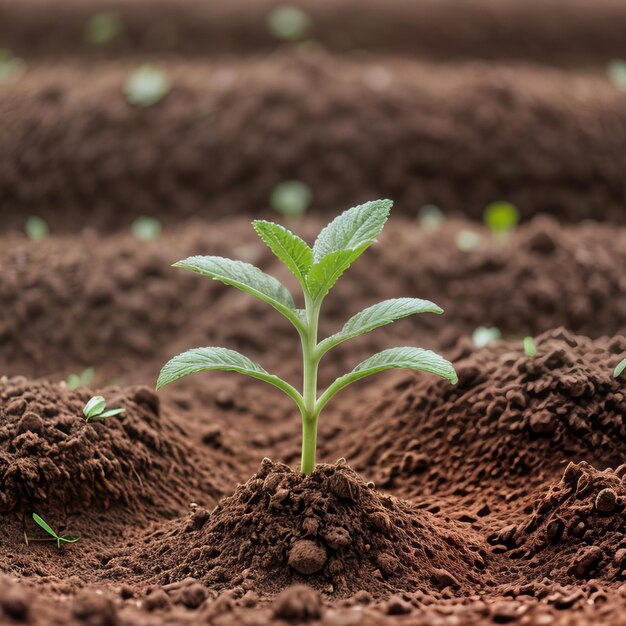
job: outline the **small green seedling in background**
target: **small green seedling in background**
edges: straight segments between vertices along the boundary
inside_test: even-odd
[[[298,7],[290,5],[284,5],[273,8],[268,15],[267,20],[268,27],[272,35],[279,39],[290,41],[300,41],[307,37],[311,29],[311,21],[308,15]]]
[[[483,217],[485,223],[495,237],[501,239],[505,238],[515,229],[519,222],[519,211],[513,204],[506,202],[493,202],[486,207]]]
[[[120,35],[123,29],[123,22],[120,14],[114,11],[103,11],[92,16],[87,23],[85,31],[85,38],[88,43],[98,45],[102,45],[112,41]]]
[[[458,249],[464,252],[469,252],[480,248],[483,242],[483,237],[478,233],[468,230],[460,230],[457,234],[455,240]]]
[[[626,370],[626,356],[616,367],[614,371],[614,377],[617,378],[621,376]]]
[[[482,348],[502,338],[501,331],[495,327],[478,327],[474,332],[472,336],[472,341],[477,348]]]
[[[56,541],[58,549],[60,549],[62,543],[69,543],[69,544],[77,542],[81,537],[67,535],[58,535],[50,526],[46,521],[37,514],[33,512],[32,516],[33,520],[52,537],[46,538],[30,538],[26,537],[27,545],[29,541]]]
[[[132,72],[125,85],[124,92],[129,103],[141,107],[149,107],[163,100],[169,92],[171,88],[170,82],[166,74],[158,68],[150,65],[144,65]]]
[[[31,240],[38,241],[42,240],[48,237],[49,233],[49,229],[47,223],[40,217],[33,216],[27,219],[25,226],[25,231],[27,235]]]
[[[75,390],[79,388],[87,385],[91,383],[95,375],[95,370],[93,367],[89,367],[79,374],[70,374],[68,377],[66,382],[68,389]]]
[[[87,423],[92,419],[104,419],[116,416],[124,412],[126,409],[120,408],[106,410],[106,402],[103,396],[93,396],[83,408],[83,413]]]
[[[421,207],[418,214],[418,220],[422,228],[431,232],[437,231],[441,227],[445,220],[445,216],[439,207],[429,204]]]
[[[608,64],[607,71],[609,78],[616,87],[622,91],[626,91],[626,61],[622,60],[613,60]]]
[[[537,352],[537,348],[534,339],[530,336],[526,336],[523,341],[524,350],[526,357],[532,357],[536,356]]]
[[[0,83],[14,79],[22,75],[26,66],[23,60],[13,55],[10,50],[4,49],[0,49]]]
[[[134,220],[131,226],[131,230],[134,236],[139,240],[146,241],[156,239],[161,235],[162,229],[161,223],[155,218],[145,216],[141,216]]]
[[[212,370],[221,370],[237,372],[262,380],[280,389],[296,403],[302,417],[302,447],[301,470],[304,474],[312,473],[316,464],[317,430],[320,413],[335,394],[354,382],[376,373],[395,368],[430,372],[454,383],[458,381],[453,365],[434,352],[413,347],[402,347],[387,349],[364,360],[351,371],[335,380],[318,395],[318,368],[323,355],[343,342],[410,315],[427,312],[441,314],[443,310],[432,302],[413,298],[400,298],[387,300],[369,307],[349,319],[340,331],[318,342],[318,326],[322,302],[339,278],[365,250],[373,244],[385,225],[392,205],[391,200],[376,200],[347,210],[321,230],[312,248],[299,237],[279,224],[255,219],[252,224],[260,238],[294,275],[302,289],[304,308],[297,308],[292,295],[282,283],[253,265],[217,256],[193,256],[174,265],[231,285],[264,301],[281,313],[293,324],[301,340],[303,367],[302,392],[236,351],[219,347],[209,347],[192,349],[171,359],[162,369],[157,382],[157,390],[191,373]]]
[[[304,216],[311,203],[312,197],[312,192],[308,185],[300,181],[293,180],[283,182],[275,186],[270,195],[270,203],[273,209],[291,221],[297,220]]]

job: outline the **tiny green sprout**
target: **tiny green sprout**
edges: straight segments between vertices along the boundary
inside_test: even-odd
[[[464,252],[469,252],[480,248],[483,242],[483,237],[479,234],[473,231],[467,230],[460,230],[457,234],[455,240],[458,249]]]
[[[0,49],[0,83],[14,79],[20,76],[25,71],[25,64],[23,60],[14,56],[9,49]]]
[[[90,384],[94,377],[95,373],[95,369],[92,367],[88,367],[79,374],[70,374],[67,379],[67,387],[71,390],[75,390],[86,385]]]
[[[47,223],[40,217],[33,216],[27,219],[25,226],[25,232],[30,239],[34,241],[39,241],[45,239],[49,234],[49,229]]]
[[[622,375],[626,370],[626,357],[620,361],[616,367],[614,371],[614,376],[616,379]]]
[[[161,101],[169,92],[171,87],[170,82],[166,74],[158,68],[150,65],[143,65],[134,71],[129,77],[125,85],[124,92],[129,103],[141,107],[149,107]]]
[[[337,333],[318,342],[318,325],[323,300],[340,277],[364,251],[374,243],[387,221],[392,205],[391,200],[376,200],[348,209],[322,229],[311,248],[303,239],[282,226],[268,221],[254,220],[252,224],[259,237],[295,276],[302,290],[304,308],[297,308],[291,293],[281,282],[251,264],[216,256],[193,256],[173,265],[194,272],[235,287],[264,301],[286,317],[295,328],[300,338],[303,364],[302,392],[236,351],[221,347],[208,347],[193,349],[172,358],[162,369],[157,382],[157,390],[191,373],[214,370],[234,371],[264,381],[276,387],[292,399],[299,409],[302,421],[302,446],[301,471],[307,475],[315,469],[318,420],[321,412],[335,394],[354,382],[376,373],[395,368],[429,372],[456,384],[457,376],[452,364],[434,352],[413,347],[401,347],[384,350],[364,360],[351,371],[335,380],[322,392],[318,394],[318,367],[323,356],[341,343],[407,316],[420,313],[443,313],[442,309],[432,302],[414,298],[395,298],[375,304],[351,317]]]
[[[527,357],[532,357],[536,356],[537,352],[537,348],[534,339],[530,336],[526,336],[523,340],[524,352]]]
[[[308,15],[298,7],[290,5],[283,5],[274,8],[268,15],[267,20],[268,27],[270,31],[276,38],[291,41],[300,41],[306,37],[309,33],[311,28],[311,21]]]
[[[477,348],[482,348],[500,339],[501,337],[501,332],[498,328],[492,327],[478,327],[474,332],[472,336],[472,341]]]
[[[145,241],[156,239],[161,235],[162,229],[161,223],[155,218],[145,216],[141,216],[134,220],[131,226],[131,230],[133,234],[138,240]]]
[[[60,549],[62,543],[67,543],[69,544],[77,542],[80,538],[75,536],[65,535],[60,535],[55,532],[46,521],[37,514],[33,512],[32,516],[33,520],[52,537],[46,538],[30,538],[26,537],[27,543],[30,541],[56,541],[58,549]]]
[[[484,221],[494,236],[502,238],[506,236],[515,229],[519,221],[519,211],[512,203],[498,201],[489,204],[486,208],[483,215]]]
[[[116,416],[124,412],[126,409],[120,408],[106,410],[106,402],[103,396],[93,396],[83,408],[83,413],[87,423],[92,419],[104,419]]]
[[[113,40],[119,36],[123,29],[123,22],[120,14],[114,11],[102,11],[92,16],[87,23],[85,31],[85,38],[88,43],[99,45],[105,44]]]
[[[617,59],[612,61],[608,64],[607,71],[609,78],[616,87],[622,91],[626,91],[626,61]]]
[[[282,182],[275,186],[270,195],[270,203],[273,209],[284,216],[287,220],[296,220],[304,216],[312,200],[312,192],[308,185],[300,181],[293,180]]]
[[[418,220],[421,226],[426,230],[432,232],[436,231],[441,227],[445,220],[445,216],[439,207],[429,204],[421,207],[418,214]]]

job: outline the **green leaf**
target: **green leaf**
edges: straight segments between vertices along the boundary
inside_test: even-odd
[[[537,348],[533,338],[530,336],[526,336],[523,341],[524,351],[526,356],[531,357],[536,356],[537,352]]]
[[[337,252],[349,250],[353,251],[360,250],[360,254],[376,240],[387,220],[393,203],[391,200],[375,200],[349,209],[330,222],[319,234],[313,246],[313,254],[314,262],[318,263],[326,256]]]
[[[305,241],[282,226],[268,221],[256,220],[252,222],[253,227],[261,239],[298,279],[304,286],[306,277],[313,263],[313,254],[311,249]]]
[[[302,399],[299,393],[290,385],[278,377],[267,372],[262,366],[243,355],[231,349],[216,347],[203,347],[189,350],[171,359],[161,370],[156,386],[157,390],[187,375],[203,371],[219,370],[237,372],[266,382],[282,390],[296,402],[299,408],[303,409]]]
[[[25,231],[27,235],[31,240],[38,241],[45,239],[49,234],[49,229],[47,224],[41,217],[34,216],[27,219],[25,226]]]
[[[302,217],[306,212],[311,202],[313,194],[309,186],[302,182],[297,180],[285,181],[275,186],[270,195],[270,203],[273,209],[288,219],[294,220]]]
[[[132,234],[138,239],[142,241],[146,241],[158,238],[161,234],[162,230],[162,225],[157,219],[146,216],[141,216],[132,222],[131,228]]]
[[[107,418],[116,416],[123,413],[126,410],[122,408],[118,408],[114,409],[110,409],[101,413],[95,417],[98,419],[105,419]]]
[[[319,412],[332,397],[343,388],[356,381],[376,373],[391,369],[403,369],[428,372],[444,378],[454,384],[458,383],[458,377],[452,364],[441,356],[431,351],[412,347],[398,347],[385,350],[364,360],[349,373],[335,380],[322,395],[315,410]]]
[[[106,402],[103,396],[94,396],[86,404],[83,409],[83,413],[86,418],[89,419],[99,415],[103,412],[106,407]]]
[[[76,542],[81,538],[77,536],[66,535],[58,537],[59,542],[70,543],[74,543]]]
[[[506,234],[512,231],[517,226],[520,217],[518,209],[512,203],[498,201],[490,204],[486,207],[484,214],[484,219],[485,223],[495,235],[499,235]]]
[[[314,300],[318,300],[324,297],[344,272],[362,252],[366,246],[360,249],[354,250],[342,250],[331,253],[326,256],[319,262],[314,264],[311,268],[306,279],[306,289]]]
[[[270,32],[277,38],[291,41],[297,41],[303,39],[307,34],[311,27],[311,21],[308,15],[298,7],[291,5],[282,5],[272,9],[267,18],[267,21]]]
[[[501,331],[495,327],[479,327],[472,333],[472,341],[477,348],[482,348],[502,338]]]
[[[623,374],[626,370],[626,358],[624,358],[616,367],[614,371],[614,377],[617,378]]]
[[[136,106],[147,107],[154,105],[163,99],[169,92],[171,87],[170,82],[166,74],[158,68],[148,65],[144,65],[133,72],[129,77],[124,88],[124,92],[128,102]]]
[[[58,540],[60,538],[55,531],[50,527],[46,521],[37,514],[33,512],[32,516],[33,520],[43,529],[49,534],[53,537]]]
[[[266,302],[294,322],[300,323],[300,319],[297,315],[293,299],[289,291],[276,279],[253,265],[243,262],[215,256],[194,256],[174,264],[174,266],[189,270],[202,275],[208,276],[225,284],[233,286]]]
[[[341,331],[327,338],[318,345],[322,354],[334,346],[349,339],[353,338],[382,326],[411,315],[425,313],[432,313],[439,314],[443,313],[443,309],[430,301],[413,298],[397,298],[381,302],[365,309],[348,320]]]

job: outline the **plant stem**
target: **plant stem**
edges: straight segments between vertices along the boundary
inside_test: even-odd
[[[305,295],[306,323],[306,330],[301,334],[303,358],[303,393],[304,411],[302,411],[302,446],[301,469],[302,473],[309,474],[314,470],[316,463],[317,428],[319,414],[316,410],[317,390],[317,380],[319,357],[316,352],[319,314],[319,305],[313,302]]]

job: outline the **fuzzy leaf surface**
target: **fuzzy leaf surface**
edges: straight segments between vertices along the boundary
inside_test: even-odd
[[[410,315],[425,313],[441,314],[444,310],[435,304],[427,300],[412,298],[397,298],[387,300],[366,308],[349,319],[340,331],[321,342],[319,348],[323,352],[338,344]]]
[[[354,250],[342,250],[331,253],[326,256],[319,262],[314,264],[310,270],[306,280],[306,286],[309,293],[314,300],[325,297],[330,290],[345,271],[362,252],[366,248],[362,247],[362,249]]]
[[[389,200],[375,200],[349,209],[330,222],[319,234],[313,246],[313,257],[314,263],[318,263],[327,255],[341,251],[350,250],[355,251],[360,248],[361,253],[374,242],[387,221],[393,202]]]
[[[193,256],[174,264],[174,267],[182,268],[212,278],[225,284],[233,286],[245,292],[255,296],[266,302],[291,319],[295,317],[295,304],[289,291],[278,280],[252,265],[244,262],[216,256]]]
[[[262,240],[270,249],[288,268],[298,279],[304,285],[306,277],[313,263],[313,252],[307,243],[289,230],[280,225],[268,221],[256,220],[252,223],[254,229]]]
[[[391,369],[403,369],[428,372],[441,377],[454,384],[458,382],[456,371],[451,363],[439,355],[431,351],[413,347],[399,347],[387,349],[366,359],[359,364],[349,373],[335,380],[321,396],[319,410],[321,410],[325,405],[337,392],[356,381],[376,373]]]

